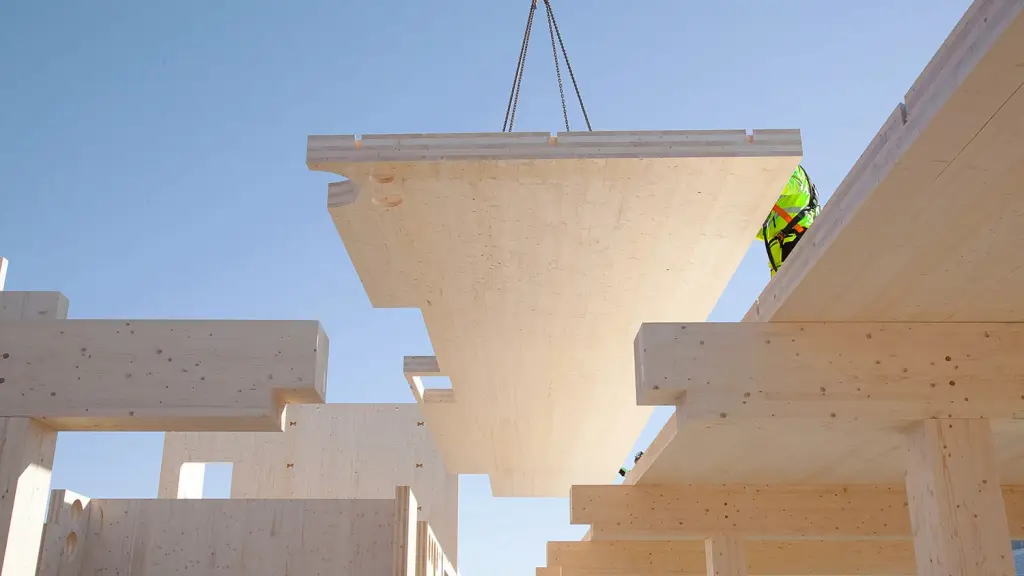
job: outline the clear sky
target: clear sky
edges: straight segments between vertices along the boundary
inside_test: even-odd
[[[327,176],[305,168],[305,141],[308,134],[500,131],[529,0],[418,2],[399,0],[46,1],[8,0],[0,7],[0,254],[11,260],[7,289],[60,290],[71,299],[70,317],[320,319],[331,337],[330,402],[412,402],[401,368],[402,356],[433,353],[418,310],[373,310],[325,209]],[[968,6],[969,0],[764,0],[680,1],[552,0],[595,130],[800,128],[804,141],[805,165],[827,199]],[[580,537],[585,528],[569,526],[566,499],[492,499],[486,477],[461,478],[460,571],[468,576],[525,576],[545,561],[545,541]],[[60,434],[52,485],[96,497],[156,497],[162,434],[78,434]],[[517,116],[516,130],[559,131],[562,121],[545,19],[538,13]],[[716,321],[738,321],[769,278],[762,245],[753,245],[711,317]],[[220,470],[208,481],[207,495],[227,496],[227,474]],[[643,449],[668,417],[661,410],[636,444]],[[584,127],[576,109],[572,128]]]

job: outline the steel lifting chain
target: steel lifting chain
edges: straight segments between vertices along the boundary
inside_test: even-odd
[[[543,0],[545,5],[556,73],[566,131],[570,131],[570,127],[560,67],[558,48],[560,48],[582,112],[588,131],[592,130],[579,87],[570,64],[566,49],[549,0]],[[537,0],[531,0],[529,13],[506,112],[502,132],[512,131],[517,107],[534,16],[537,6]]]

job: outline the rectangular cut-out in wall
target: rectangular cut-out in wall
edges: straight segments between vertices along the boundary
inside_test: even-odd
[[[203,495],[203,491],[205,479],[205,471],[206,467],[205,463],[189,462],[181,464],[180,468],[179,479],[176,496],[177,499],[201,499]]]
[[[180,467],[176,495],[176,499],[195,499],[230,498],[233,467],[233,462],[183,462]]]
[[[233,463],[217,462],[212,463],[206,463],[206,467],[203,485],[202,497],[206,499],[225,498],[230,498],[233,469]]]

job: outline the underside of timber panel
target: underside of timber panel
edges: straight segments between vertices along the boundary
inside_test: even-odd
[[[436,374],[451,378],[450,392],[427,388],[417,394],[426,420],[452,473],[488,474],[496,496],[566,496],[571,484],[606,482],[614,475],[652,411],[634,404],[632,341],[642,321],[704,320],[753,241],[758,227],[801,157],[798,131],[774,131],[634,132],[480,134],[310,137],[306,163],[311,169],[333,172],[349,179],[330,186],[329,203],[333,220],[373,305],[380,307],[420,307],[436,354]]]
[[[1020,0],[976,0],[968,10],[823,209],[810,230],[746,316],[745,321],[812,322],[1021,322],[1024,318],[1024,228],[1019,224],[1024,215],[1024,44],[1024,3]],[[840,418],[840,410],[829,410],[823,419],[747,420],[691,418],[677,411],[625,482],[648,484],[685,482],[890,484],[904,481],[904,425],[879,425],[876,419]],[[1007,377],[997,389],[977,390],[959,397],[950,396],[955,375],[938,380],[940,371],[972,370],[971,341],[958,340],[931,365],[899,365],[915,371],[918,385],[930,379],[947,388],[924,395],[934,406],[917,405],[918,416],[944,402],[961,415],[985,409],[1007,416],[1007,406],[992,397],[1021,390],[1022,382]],[[991,422],[1000,479],[1009,483],[1024,482],[1024,421],[1007,419]],[[990,400],[986,409],[968,405],[977,391]],[[810,399],[785,410],[821,410]],[[885,412],[883,404],[875,402],[860,414]],[[889,373],[890,381],[906,383],[902,373]],[[766,408],[766,403],[738,406],[741,410]],[[1000,377],[989,364],[990,382]],[[1013,355],[1003,354],[1003,362],[1015,362]],[[834,378],[819,385],[831,389]],[[882,356],[880,369],[891,368]],[[762,400],[777,391],[767,389]]]

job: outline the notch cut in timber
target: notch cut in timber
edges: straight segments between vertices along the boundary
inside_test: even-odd
[[[703,539],[709,534],[734,533],[751,538],[867,538],[910,539],[912,534],[906,489],[902,486],[770,486],[602,485],[598,486],[573,486],[570,497],[570,523],[575,524],[591,524],[591,541],[614,540],[670,540]],[[1012,538],[1024,538],[1024,486],[1003,486],[1002,493]]]
[[[285,403],[324,403],[329,342],[318,321],[92,320],[2,320],[0,330],[0,416],[33,418],[56,430],[214,430],[281,431]]]
[[[652,323],[641,326],[635,341],[637,402],[646,405],[678,405],[679,416],[688,419],[757,419],[792,418],[849,421],[865,420],[900,421],[933,418],[973,418],[1012,419],[1024,416],[1024,323],[973,323],[775,322],[771,323]]]
[[[307,147],[307,167],[347,178],[329,188],[329,212],[373,306],[420,308],[438,361],[453,387],[432,403],[429,389],[420,394],[427,425],[435,435],[449,469],[458,474],[488,474],[496,496],[565,497],[571,484],[604,482],[626,456],[653,410],[635,406],[630,344],[642,320],[701,320],[707,317],[801,157],[800,136],[796,130],[757,131],[731,130],[561,133],[554,144],[548,133],[342,136],[310,136]],[[601,381],[601,394],[591,393]]]

